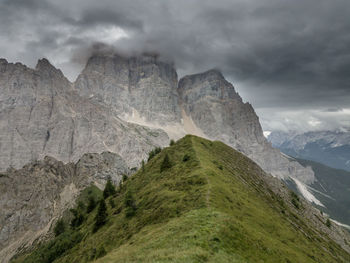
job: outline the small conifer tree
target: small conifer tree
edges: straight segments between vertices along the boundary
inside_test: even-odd
[[[112,179],[108,179],[104,190],[103,192],[103,196],[105,199],[109,197],[110,196],[114,195],[116,192],[115,186],[113,184],[111,180]]]
[[[123,174],[122,179],[123,182],[127,181],[128,177],[126,174]]]
[[[153,158],[159,153],[160,153],[162,149],[160,147],[156,147],[156,148],[149,152],[148,161],[149,161]]]
[[[125,197],[124,201],[126,217],[131,217],[135,214],[136,208],[135,201],[132,194],[130,190],[128,190],[125,195]]]
[[[142,171],[143,173],[145,170],[145,163],[143,159],[141,163]]]
[[[183,162],[187,162],[190,158],[190,155],[189,154],[185,154],[183,157]]]
[[[89,196],[88,200],[87,213],[89,213],[94,210],[94,209],[96,206],[96,202],[93,196]]]
[[[171,165],[168,154],[166,154],[161,165],[160,170],[162,172],[167,169],[171,168]]]
[[[115,206],[115,201],[113,199],[109,199],[109,203],[112,208],[115,208],[116,204]]]
[[[64,232],[65,232],[65,224],[63,220],[61,219],[59,219],[56,224],[54,228],[54,232],[56,237]]]
[[[70,209],[70,211],[73,215],[73,217],[70,224],[72,228],[80,226],[84,221],[85,219],[83,212],[79,209],[79,206],[78,209],[73,209],[75,208]]]
[[[97,213],[95,218],[94,231],[95,232],[102,226],[106,223],[107,219],[107,211],[106,204],[104,199],[101,199],[99,203],[99,205]]]

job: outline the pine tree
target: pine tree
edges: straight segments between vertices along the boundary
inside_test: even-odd
[[[143,159],[141,163],[142,171],[143,173],[145,170],[145,163]]]
[[[80,210],[74,209],[69,210],[73,213],[73,219],[71,221],[71,225],[73,228],[76,227],[80,226],[83,222],[84,222],[85,218],[83,214]]]
[[[114,195],[116,192],[115,187],[112,182],[111,179],[108,179],[104,190],[103,192],[103,196],[105,199],[109,197],[110,196]]]
[[[190,155],[189,154],[185,154],[183,157],[183,162],[187,162],[190,158]]]
[[[96,206],[96,202],[94,198],[95,197],[89,196],[87,209],[87,213],[89,213],[94,210],[94,209]]]
[[[135,214],[136,208],[135,202],[132,194],[130,190],[128,190],[125,195],[125,197],[124,201],[126,217],[131,217]]]
[[[171,166],[171,165],[168,154],[166,154],[161,165],[160,170],[162,172],[167,169],[172,167]]]
[[[65,233],[65,224],[63,220],[61,219],[59,220],[58,220],[54,228],[54,229],[55,236],[57,236],[63,233],[64,231]]]
[[[99,205],[97,213],[95,218],[94,231],[95,232],[102,226],[106,223],[107,219],[107,211],[106,204],[104,199],[101,199],[99,203]]]
[[[159,153],[160,153],[162,149],[159,147],[157,147],[154,149],[150,152],[149,151],[148,161],[149,161],[153,158]]]
[[[122,179],[123,183],[124,182],[128,179],[128,176],[125,174],[123,174]]]

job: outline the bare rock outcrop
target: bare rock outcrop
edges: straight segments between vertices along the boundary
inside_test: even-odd
[[[0,171],[10,167],[19,168],[31,161],[43,159],[46,154],[64,162],[77,161],[84,153],[109,151],[118,153],[125,159],[130,167],[138,165],[141,159],[146,157],[147,153],[154,147],[167,144],[169,139],[164,131],[128,123],[119,118],[112,109],[101,104],[95,103],[90,100],[79,95],[73,88],[71,83],[63,76],[62,72],[51,65],[47,59],[41,59],[34,70],[19,63],[9,63],[5,60],[0,60]]]

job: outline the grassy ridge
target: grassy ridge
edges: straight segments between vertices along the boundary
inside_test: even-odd
[[[336,244],[326,237],[322,237],[289,209],[280,198],[272,193],[264,182],[262,170],[248,158],[220,142],[213,142],[193,136],[186,136],[174,145],[163,150],[148,162],[145,167],[132,176],[118,189],[117,194],[106,201],[109,216],[106,224],[94,234],[92,230],[97,209],[90,213],[82,225],[73,231],[81,233],[83,239],[53,262],[239,262],[350,262],[350,256]],[[130,192],[135,200],[135,213],[131,218],[125,215],[125,195]],[[169,156],[171,167],[161,172],[160,167],[166,155]],[[28,262],[32,254],[14,262]],[[106,251],[99,255],[98,251]]]

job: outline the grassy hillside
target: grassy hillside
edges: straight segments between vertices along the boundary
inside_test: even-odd
[[[142,168],[119,187],[116,194],[106,200],[108,217],[106,224],[96,232],[93,231],[97,208],[85,216],[84,223],[72,230],[68,230],[72,248],[62,249],[61,255],[46,261],[46,254],[60,238],[65,241],[67,233],[61,234],[51,242],[51,246],[43,245],[34,252],[17,258],[14,262],[175,262],[342,262],[350,262],[350,256],[326,236],[313,229],[296,214],[289,204],[293,202],[299,209],[303,207],[292,193],[286,201],[271,191],[265,181],[265,176],[262,170],[248,158],[220,142],[213,142],[193,136],[186,136],[175,144],[161,151]],[[165,156],[169,156],[170,164],[164,164]]]

